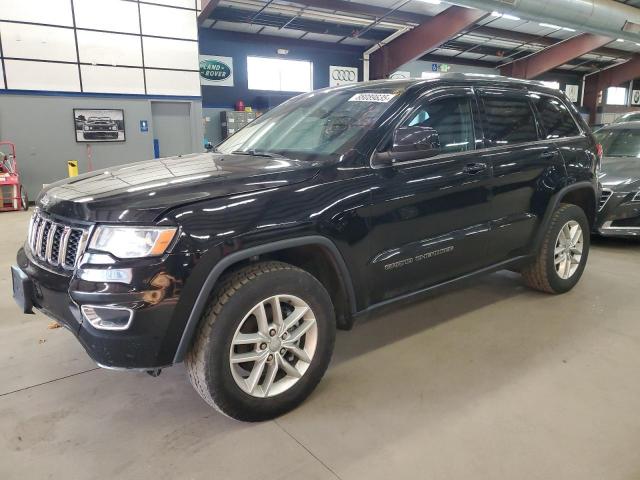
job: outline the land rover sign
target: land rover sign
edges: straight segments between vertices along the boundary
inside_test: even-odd
[[[203,85],[232,86],[234,85],[233,78],[233,60],[231,57],[213,56],[200,56],[199,68],[201,83]]]

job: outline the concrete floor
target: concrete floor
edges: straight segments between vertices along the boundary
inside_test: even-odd
[[[81,478],[213,479],[290,478],[305,479],[542,479],[640,479],[640,267],[640,243],[599,240],[594,247],[587,272],[576,290],[562,297],[553,297],[526,290],[516,274],[502,273],[412,305],[380,314],[338,335],[335,358],[322,384],[301,408],[277,420],[260,424],[237,423],[213,412],[190,387],[183,366],[173,367],[156,379],[140,373],[121,373],[97,369],[70,333],[63,329],[49,330],[44,315],[22,316],[10,297],[9,266],[26,233],[27,213],[4,213],[0,217],[4,239],[0,259],[0,413],[0,479]]]

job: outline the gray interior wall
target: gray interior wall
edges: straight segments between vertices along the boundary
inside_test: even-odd
[[[409,71],[412,78],[421,78],[422,72],[432,72],[432,66],[434,62],[419,60],[410,62],[396,69],[400,71]],[[500,75],[499,69],[462,65],[451,63],[449,63],[450,68],[449,72],[456,73],[474,73],[479,74]]]
[[[31,199],[35,199],[43,184],[50,183],[67,177],[67,160],[78,160],[80,172],[86,172],[88,167],[86,143],[77,143],[75,139],[73,108],[124,109],[126,142],[91,143],[93,169],[100,169],[147,159],[153,158],[153,131],[150,98],[67,96],[50,96],[1,94],[0,99],[0,139],[16,143],[18,161],[23,180]],[[200,101],[191,101],[191,130],[193,151],[202,151],[202,109]],[[140,131],[140,120],[148,120],[150,130],[145,133]]]

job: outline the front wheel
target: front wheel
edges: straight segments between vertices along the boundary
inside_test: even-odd
[[[321,283],[306,271],[281,262],[261,262],[241,269],[226,277],[214,294],[202,319],[198,335],[186,361],[191,383],[206,402],[229,417],[246,421],[259,421],[274,418],[295,408],[313,391],[325,372],[332,354],[335,336],[335,317],[330,297]]]
[[[521,271],[526,284],[532,288],[548,293],[557,294],[568,292],[578,283],[586,267],[590,246],[590,229],[588,220],[584,212],[580,207],[570,204],[562,204],[554,213],[547,231],[544,236],[541,248],[533,262]]]

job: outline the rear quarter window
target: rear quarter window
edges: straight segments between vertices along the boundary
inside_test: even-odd
[[[532,94],[532,97],[540,118],[547,139],[555,139],[576,136],[580,134],[580,130],[566,105],[558,99],[549,96]]]

